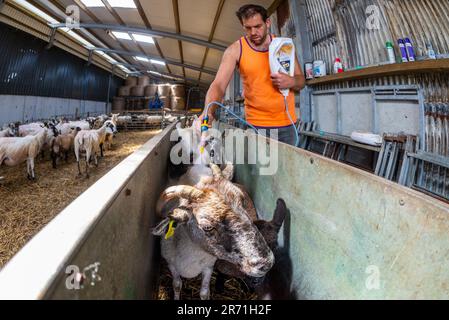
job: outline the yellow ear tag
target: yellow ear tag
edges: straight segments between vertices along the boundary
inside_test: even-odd
[[[174,220],[170,220],[169,225],[169,227],[167,232],[165,236],[165,240],[169,239],[170,238],[174,235],[175,227],[174,229],[173,225],[175,221]]]

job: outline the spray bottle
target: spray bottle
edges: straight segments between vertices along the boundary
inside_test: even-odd
[[[388,55],[388,60],[390,64],[396,63],[396,59],[394,50],[393,45],[394,44],[390,41],[389,40],[386,44],[387,51]]]
[[[295,62],[295,48],[292,39],[288,38],[274,38],[271,43],[269,49],[269,56],[270,68],[272,73],[283,73],[288,75],[292,77],[294,76]],[[286,98],[289,94],[289,89],[285,89],[280,91]]]
[[[408,59],[411,63],[412,62],[416,60],[414,49],[410,39],[408,38],[406,38],[405,41],[405,43],[408,55]]]
[[[408,62],[407,51],[405,44],[403,39],[399,39],[398,42],[399,47],[400,49],[402,60],[402,62]]]
[[[295,47],[292,39],[288,38],[274,38],[271,43],[269,47],[269,61],[270,65],[271,73],[283,73],[293,77],[294,75],[296,55],[295,54]],[[296,147],[299,143],[299,134],[295,124],[292,119],[289,111],[287,99],[290,93],[290,89],[278,89],[284,97],[284,101],[287,115],[290,120],[295,131],[296,139]]]
[[[340,58],[337,57],[335,60],[334,65],[334,74],[336,74],[344,72],[343,67],[343,65]]]
[[[430,59],[436,59],[436,55],[432,45],[431,42],[429,42],[426,44],[428,57]]]

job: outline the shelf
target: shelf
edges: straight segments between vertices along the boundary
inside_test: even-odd
[[[306,84],[310,86],[333,83],[344,81],[365,79],[374,77],[391,76],[397,75],[418,73],[435,72],[449,72],[449,59],[439,59],[437,60],[429,60],[413,62],[390,64],[379,66],[369,67],[357,70],[353,70],[337,74],[327,76],[306,81]]]
[[[320,131],[302,131],[301,130],[300,135],[308,136],[313,138],[325,140],[348,145],[355,147],[364,149],[376,152],[380,152],[381,148],[380,146],[375,146],[364,144],[359,143],[353,140],[349,137],[335,134],[323,133],[318,132]]]

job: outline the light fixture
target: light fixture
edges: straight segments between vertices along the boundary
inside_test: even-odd
[[[166,64],[165,62],[160,60],[150,59],[150,62],[153,64],[162,65],[166,65]]]
[[[108,0],[108,3],[112,6],[110,7],[125,8],[131,8],[135,9],[136,7],[134,0]]]
[[[143,62],[150,62],[150,61],[149,59],[144,57],[136,56],[137,57],[133,57],[137,60]]]
[[[147,43],[154,44],[154,42],[153,37],[145,35],[133,33],[132,35],[135,40],[139,42],[143,42]]]
[[[40,17],[48,22],[52,23],[53,24],[59,23],[59,22],[50,16],[24,0],[15,0],[13,1],[26,9]]]
[[[87,7],[104,7],[104,3],[100,0],[81,0],[82,3]]]
[[[128,33],[126,32],[111,31],[111,33],[116,39],[131,40],[132,40],[132,39]]]

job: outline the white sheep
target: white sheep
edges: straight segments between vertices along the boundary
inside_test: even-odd
[[[124,126],[132,122],[132,117],[130,116],[118,116],[116,122],[117,120],[117,125]]]
[[[27,161],[27,171],[29,179],[35,180],[34,163],[34,159],[36,158],[45,142],[47,134],[47,129],[44,129],[36,135],[32,136],[8,138],[0,138],[0,165],[4,164],[8,166],[16,166],[26,161]]]
[[[69,134],[59,135],[53,140],[51,148],[52,156],[52,160],[53,168],[56,168],[56,162],[58,155],[59,157],[62,152],[65,154],[65,161],[67,162],[68,158],[68,154],[71,149],[73,149],[75,136],[77,135],[78,131],[80,131],[80,128],[76,128],[75,130],[71,130],[73,131]]]
[[[98,160],[97,155],[100,150],[102,158],[103,156],[103,145],[105,141],[106,137],[106,129],[112,125],[109,123],[105,123],[100,129],[96,130],[83,130],[79,131],[75,138],[74,145],[74,149],[78,167],[79,175],[81,175],[80,164],[80,153],[85,151],[86,159],[86,177],[89,178],[88,167],[92,155],[95,165],[98,166]]]
[[[82,130],[90,130],[91,128],[89,122],[82,120],[84,121],[72,121],[65,123],[60,122],[56,127],[62,135],[63,134],[68,134],[73,130],[77,128],[79,128]]]
[[[13,129],[9,128],[11,127],[8,127],[4,128],[4,129],[0,131],[0,138],[3,137],[14,137],[15,134],[14,133]]]
[[[108,120],[104,123],[107,126],[105,139],[104,144],[106,150],[110,150],[112,147],[112,142],[114,137],[118,132],[116,124],[114,124],[113,120]]]

